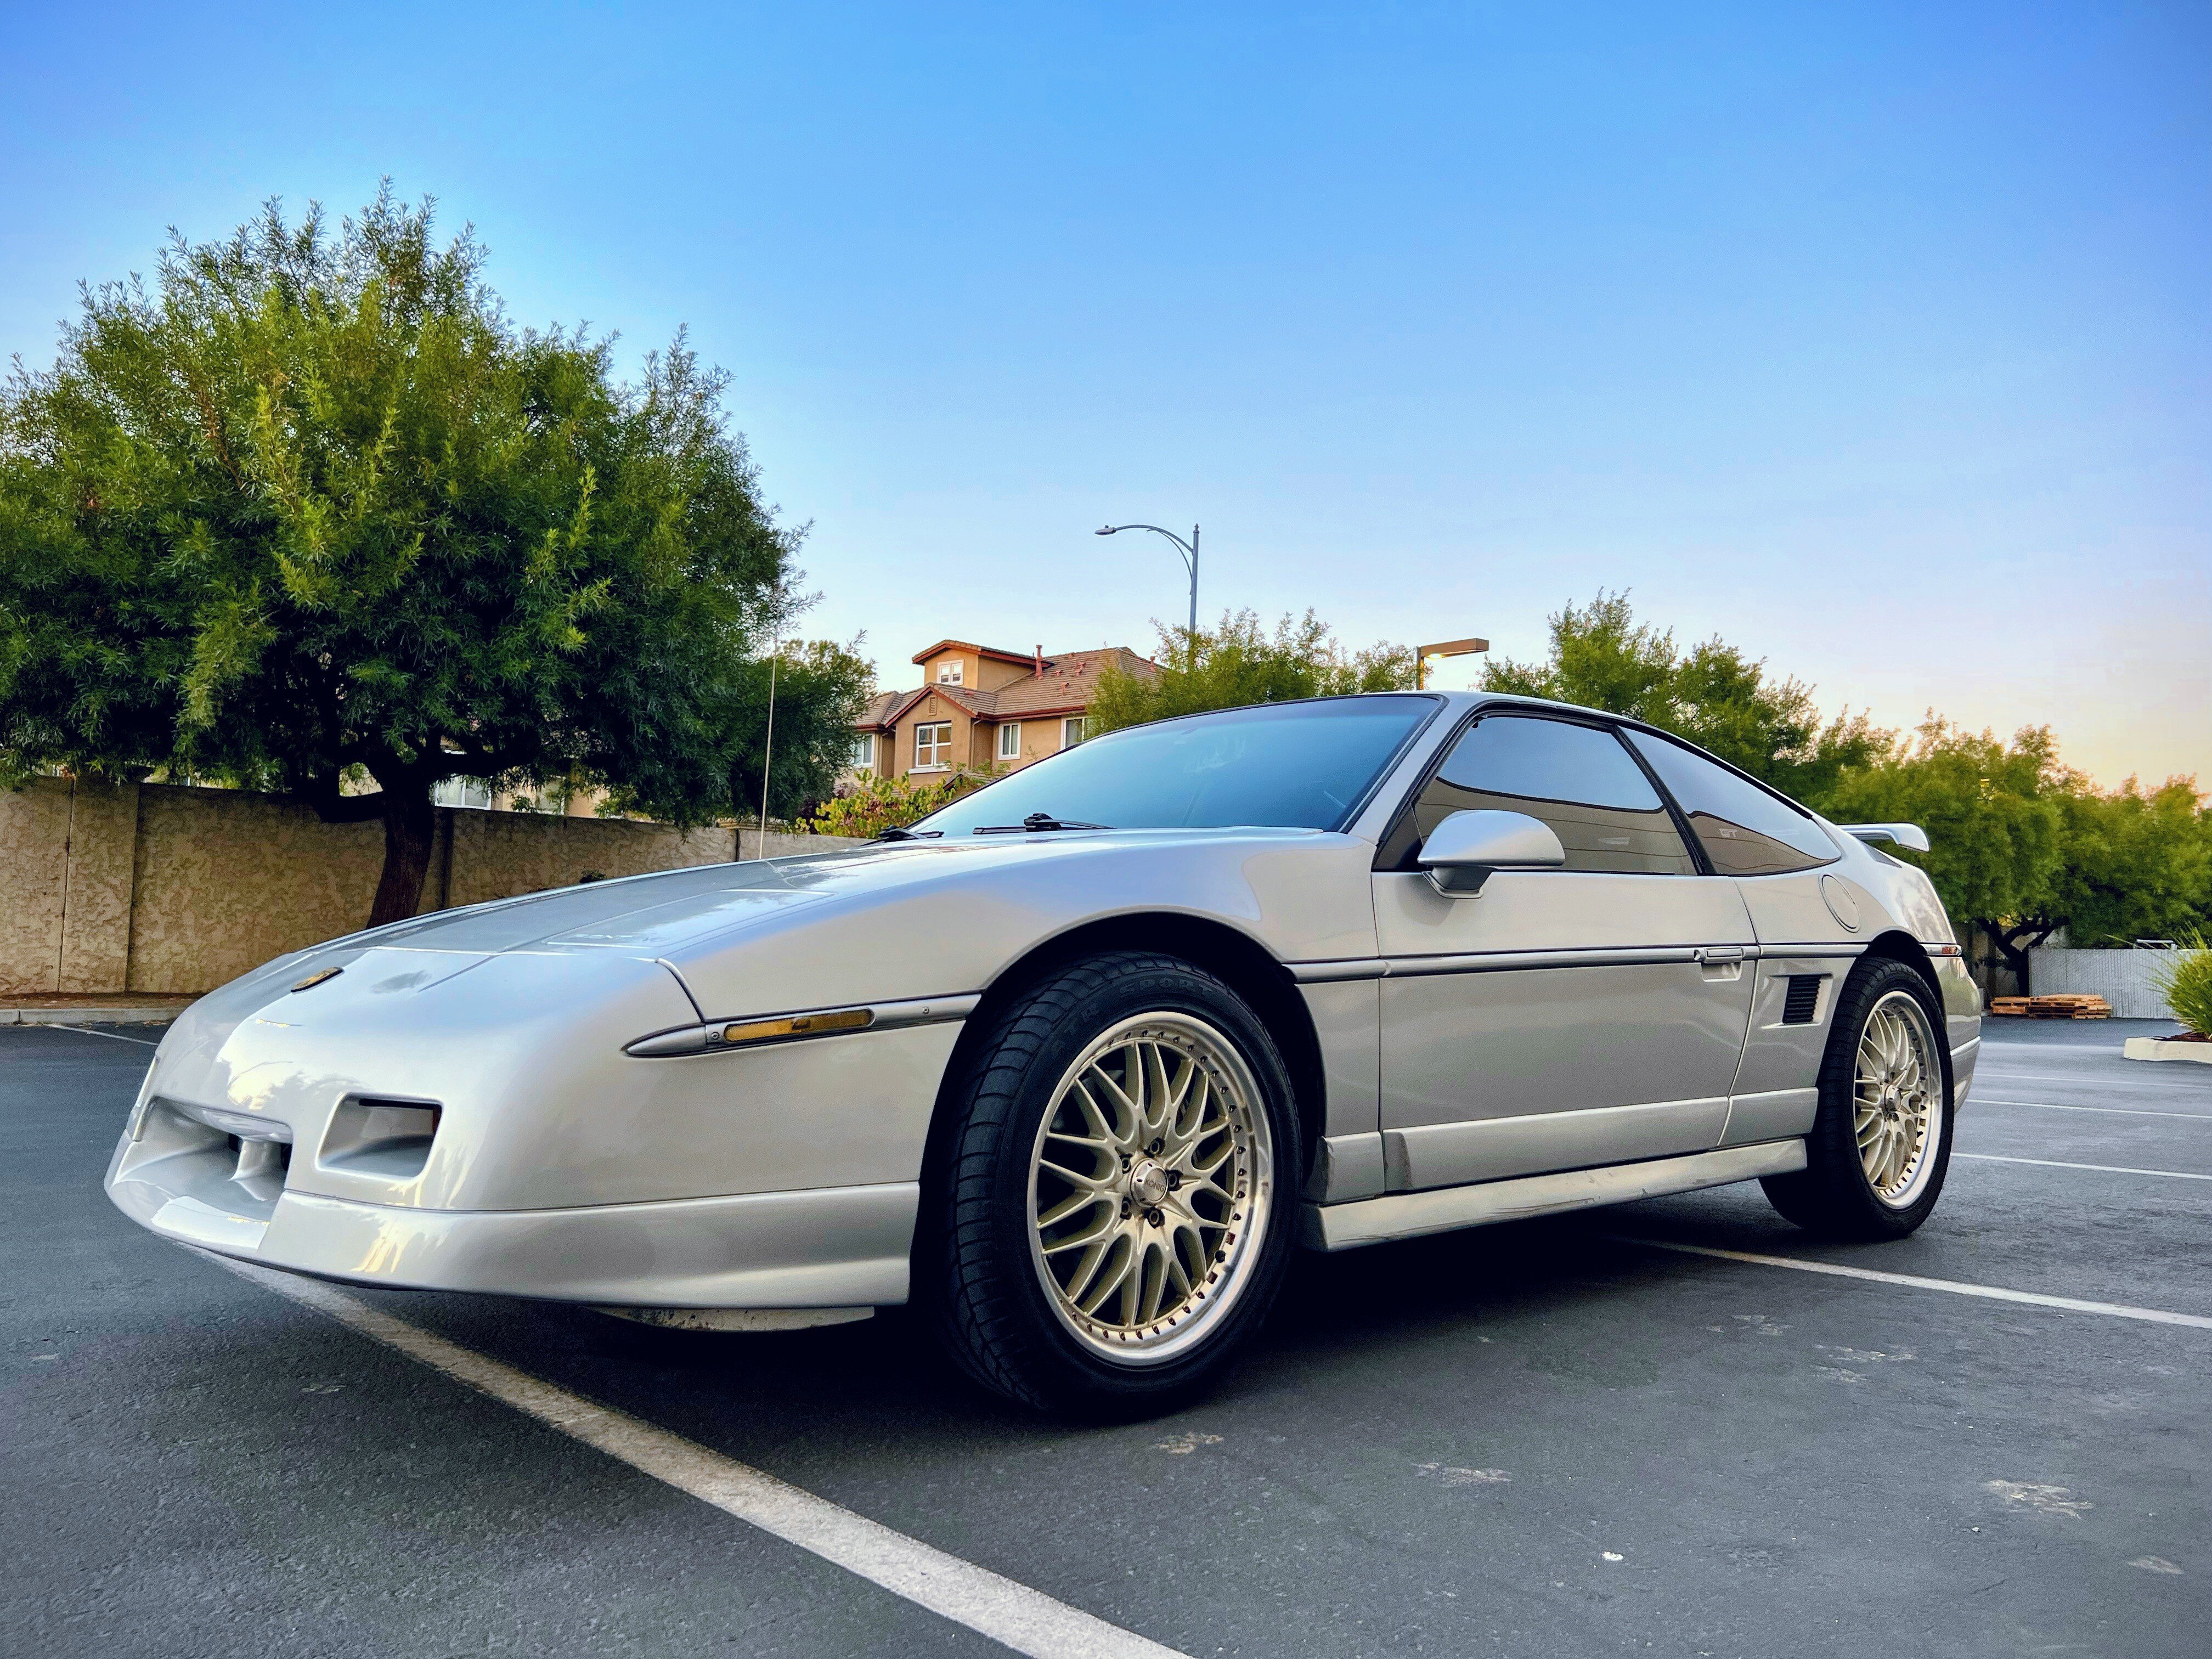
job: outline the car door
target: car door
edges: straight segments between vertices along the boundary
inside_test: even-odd
[[[1759,941],[1749,1030],[1722,1144],[1740,1145],[1807,1133],[1817,1110],[1817,1078],[1838,988],[1863,946],[1875,902],[1830,868],[1840,855],[1828,832],[1801,807],[1680,744],[1652,733],[1631,730],[1628,739],[1656,772],[1684,815],[1711,867],[1737,888]]]
[[[1389,963],[1380,987],[1382,1125],[1389,1188],[1408,1190],[1693,1152],[1719,1144],[1746,1030],[1751,982],[1743,963],[1754,933],[1733,883],[1704,874],[1674,815],[1619,732],[1606,724],[1518,710],[1484,714],[1458,739],[1379,853],[1373,880],[1380,952]],[[1523,812],[1550,824],[1567,853],[1562,869],[1494,872],[1474,895],[1446,896],[1415,863],[1419,842],[1449,812],[1481,807]]]

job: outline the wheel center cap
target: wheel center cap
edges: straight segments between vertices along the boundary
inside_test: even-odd
[[[1133,1197],[1145,1206],[1156,1206],[1164,1202],[1170,1190],[1166,1169],[1158,1163],[1147,1159],[1139,1163],[1132,1170],[1129,1179],[1129,1189]]]

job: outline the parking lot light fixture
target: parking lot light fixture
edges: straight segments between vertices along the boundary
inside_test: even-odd
[[[1487,653],[1490,642],[1486,639],[1470,637],[1456,641],[1416,646],[1416,689],[1424,689],[1426,661],[1431,657],[1448,658]]]
[[[1194,661],[1197,633],[1198,568],[1200,527],[1194,524],[1190,538],[1187,541],[1174,532],[1155,526],[1139,524],[1103,526],[1093,533],[1102,537],[1114,535],[1124,530],[1145,530],[1161,535],[1174,544],[1183,558],[1189,573],[1188,649]]]

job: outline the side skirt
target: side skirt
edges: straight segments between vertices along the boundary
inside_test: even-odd
[[[1328,1206],[1306,1204],[1302,1215],[1302,1241],[1312,1248],[1331,1252],[1480,1224],[1504,1222],[1723,1185],[1760,1176],[1800,1171],[1808,1166],[1804,1141],[1790,1139],[1653,1160],[1393,1195]]]

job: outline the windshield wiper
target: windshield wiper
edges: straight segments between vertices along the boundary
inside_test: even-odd
[[[1030,833],[1065,830],[1108,830],[1112,826],[1072,820],[1060,820],[1042,811],[1031,814],[1018,825],[977,826],[972,834]]]
[[[878,834],[873,840],[892,842],[926,838],[941,838],[942,830],[925,831],[914,831],[900,826],[891,826]]]

